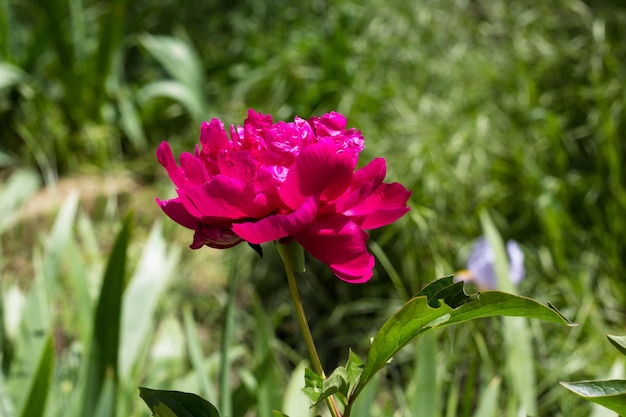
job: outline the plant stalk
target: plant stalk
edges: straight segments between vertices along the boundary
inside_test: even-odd
[[[312,365],[314,371],[324,379],[326,378],[317,350],[315,346],[312,334],[305,314],[297,284],[295,275],[293,271],[293,264],[289,248],[284,247],[283,258],[290,290],[301,332],[304,338],[307,349]],[[332,396],[326,398],[326,402],[332,416],[335,417],[342,417]]]

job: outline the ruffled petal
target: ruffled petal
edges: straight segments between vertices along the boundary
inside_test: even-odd
[[[201,186],[186,186],[179,191],[180,198],[185,207],[193,216],[198,217],[210,222],[211,218],[220,220],[227,219],[239,219],[246,216],[241,208],[244,204],[253,201],[255,197],[254,185],[222,175],[216,175],[208,182]]]
[[[292,209],[299,207],[304,196],[322,195],[328,199],[336,198],[344,192],[350,184],[354,167],[351,156],[337,148],[334,143],[327,141],[320,142],[304,147],[288,173],[286,179],[279,192],[281,199]]]
[[[355,172],[350,185],[350,191],[336,201],[336,211],[342,213],[362,202],[377,188],[382,184],[386,173],[386,161],[382,158],[377,158]]]
[[[162,142],[157,149],[156,154],[157,158],[160,163],[166,170],[171,180],[175,186],[179,188],[183,186],[186,182],[181,170],[177,165],[172,152],[170,145],[166,142]]]
[[[353,283],[362,283],[371,279],[374,260],[373,256],[367,252],[366,244],[368,237],[367,233],[348,218],[338,214],[331,214],[318,217],[312,227],[292,237],[306,250],[319,260],[329,265],[337,277],[345,281]]]
[[[230,150],[231,146],[223,124],[220,120],[213,118],[209,124],[207,121],[201,123],[200,141],[202,146],[202,152],[207,154],[207,155],[216,160],[221,150]]]
[[[218,158],[219,170],[221,174],[243,181],[252,182],[256,179],[257,174],[256,165],[256,160],[254,156],[251,152],[243,150],[244,151],[232,152],[223,152]]]
[[[195,229],[198,219],[194,218],[185,208],[178,198],[164,201],[156,198],[156,202],[166,215],[179,224],[190,229]]]
[[[185,176],[190,183],[196,185],[201,185],[208,181],[210,177],[205,167],[201,161],[196,157],[190,153],[185,152],[180,155],[180,161],[181,167],[184,172]]]
[[[306,199],[301,207],[289,214],[278,214],[267,217],[255,222],[236,223],[232,225],[232,230],[238,235],[246,241],[254,244],[258,244],[279,239],[285,237],[294,235],[311,226],[317,214],[317,201],[312,197]]]
[[[371,194],[359,204],[344,212],[345,215],[353,219],[358,225],[367,230],[373,229],[387,225],[397,220],[410,210],[406,204],[412,193],[399,183],[392,183],[390,184],[382,184]]]

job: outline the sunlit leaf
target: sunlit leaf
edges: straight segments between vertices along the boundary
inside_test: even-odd
[[[491,381],[485,390],[480,395],[478,406],[474,414],[475,417],[495,417],[501,414],[500,412],[498,400],[500,392],[501,380],[500,378],[496,376]]]
[[[129,377],[152,326],[152,320],[158,300],[165,289],[177,263],[179,252],[168,252],[166,242],[161,233],[160,223],[156,223],[145,245],[138,265],[124,293],[120,337],[120,349],[119,366],[120,376]]]
[[[356,385],[361,375],[363,368],[363,362],[361,358],[355,353],[350,349],[349,354],[348,360],[345,367],[349,383],[349,393]]]
[[[376,373],[402,348],[417,337],[429,330],[474,319],[495,316],[516,316],[541,319],[558,323],[571,325],[572,324],[550,305],[546,306],[532,299],[501,292],[491,291],[485,292],[472,297],[459,307],[455,308],[443,302],[436,308],[432,307],[435,295],[448,297],[456,304],[462,299],[457,291],[456,284],[452,283],[451,277],[446,277],[442,283],[433,283],[431,290],[426,291],[431,298],[424,296],[418,296],[410,300],[395,314],[385,322],[374,338],[368,354],[360,380],[354,390],[352,397],[356,396]]]
[[[583,398],[612,410],[621,415],[626,415],[626,380],[600,380],[596,381],[560,382],[560,384]]]
[[[163,97],[171,99],[178,102],[188,111],[190,115],[196,119],[201,119],[204,112],[204,105],[201,99],[193,89],[187,85],[178,81],[170,80],[165,80],[161,81],[156,81],[146,85],[139,90],[136,95],[137,99],[140,103],[144,103],[152,99],[159,97]]]
[[[309,369],[305,369],[305,388],[303,388],[303,392],[310,398],[314,406],[329,397],[335,395],[343,402],[346,403],[347,397],[349,390],[349,378],[345,368],[341,366],[334,370],[332,374],[325,379],[322,379],[321,376]]]
[[[310,402],[302,389],[302,382],[305,375],[306,366],[304,360],[296,366],[291,375],[283,395],[282,409],[287,415],[296,416],[308,416],[309,414]]]
[[[140,387],[140,396],[150,409],[155,417],[220,417],[218,410],[212,404],[195,394],[176,391],[160,390],[156,390]]]
[[[626,336],[607,335],[607,337],[612,344],[624,355],[626,355]]]
[[[0,62],[0,90],[10,87],[17,84],[22,81],[27,77],[27,74],[25,73],[17,67],[5,62]]]
[[[309,398],[314,404],[318,402],[320,398],[322,392],[323,386],[323,381],[322,377],[310,369],[308,367],[305,371],[305,386],[302,390]]]

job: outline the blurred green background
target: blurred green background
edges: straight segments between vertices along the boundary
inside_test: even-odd
[[[301,281],[302,297],[327,368],[345,363],[349,346],[362,356],[377,327],[409,296],[434,279],[462,269],[474,239],[482,234],[479,214],[487,211],[504,238],[517,240],[525,251],[527,275],[518,292],[554,305],[580,326],[570,329],[529,321],[532,361],[512,371],[500,320],[486,320],[437,332],[410,347],[390,365],[354,416],[511,416],[511,374],[535,373],[536,416],[611,416],[574,397],[556,382],[624,375],[624,366],[603,335],[626,333],[626,141],[626,5],[620,1],[385,1],[307,0],[299,2],[242,0],[197,2],[128,0],[0,0],[0,364],[0,416],[149,416],[138,396],[137,386],[194,391],[219,404],[227,416],[271,416],[271,409],[307,413],[306,401],[297,395],[303,380],[290,377],[306,355],[294,319],[282,266],[270,244],[262,260],[244,245],[228,251],[187,249],[192,234],[164,218],[152,199],[171,197],[174,191],[153,153],[160,141],[168,140],[177,154],[195,146],[200,122],[217,116],[227,124],[241,124],[249,107],[286,121],[339,110],[367,139],[361,165],[380,155],[388,160],[388,181],[399,181],[412,190],[411,212],[395,224],[371,233],[371,249],[378,259],[374,278],[364,286],[352,286],[336,280],[328,269],[311,258]],[[224,332],[229,283],[236,289],[233,333]],[[229,351],[231,370],[226,381],[218,374],[224,348]]]

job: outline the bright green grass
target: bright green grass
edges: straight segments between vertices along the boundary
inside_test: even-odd
[[[78,1],[24,2],[0,0],[0,166],[8,168],[2,172],[0,233],[3,312],[6,322],[17,294],[45,294],[52,321],[43,334],[56,334],[54,369],[46,416],[82,414],[82,385],[86,374],[100,285],[112,243],[128,206],[153,207],[152,193],[131,194],[90,211],[67,200],[65,218],[53,228],[51,216],[18,226],[15,212],[36,187],[39,175],[47,185],[70,173],[123,169],[156,186],[161,197],[172,191],[152,155],[158,141],[170,140],[176,152],[192,149],[200,120],[218,116],[227,123],[241,123],[249,106],[284,120],[337,109],[364,133],[367,145],[362,162],[381,155],[387,159],[389,180],[402,182],[413,190],[412,211],[397,224],[371,234],[378,260],[376,277],[365,286],[352,287],[335,280],[327,269],[311,260],[301,288],[316,338],[324,340],[323,359],[330,367],[345,362],[348,346],[362,353],[376,327],[409,295],[433,279],[462,268],[473,239],[482,233],[479,212],[487,210],[504,239],[514,238],[525,248],[527,275],[518,292],[554,304],[580,327],[569,329],[528,321],[536,378],[537,416],[589,416],[591,407],[569,393],[556,382],[606,377],[623,369],[603,334],[623,334],[626,311],[626,219],[625,131],[626,111],[626,10],[619,1],[585,2],[578,1],[518,2],[497,1],[387,2],[381,0],[284,3],[242,0],[226,7],[214,0],[199,5],[164,0],[158,9],[147,3]],[[169,253],[179,272],[147,297],[142,336],[121,336],[123,378],[117,384],[117,415],[149,415],[138,399],[137,385],[195,391],[215,401],[233,402],[233,417],[253,406],[261,416],[283,406],[278,401],[304,351],[295,329],[281,264],[269,246],[262,261],[243,247],[223,253],[208,249],[192,252],[186,249],[190,236],[166,220],[150,234],[157,210],[141,211],[129,245],[129,277],[141,266],[141,252]],[[504,322],[485,320],[434,333],[396,358],[356,416],[425,413],[435,416],[471,416],[509,408]],[[0,417],[19,415],[28,380],[45,351],[46,341],[11,331],[6,325],[1,335]],[[237,325],[231,338],[233,398],[219,396],[219,357],[226,284],[234,270],[239,276]],[[39,287],[44,276],[54,277],[54,289]],[[22,323],[33,323],[37,313],[27,309]],[[430,409],[415,398],[433,398]],[[133,297],[133,280],[124,293]]]

